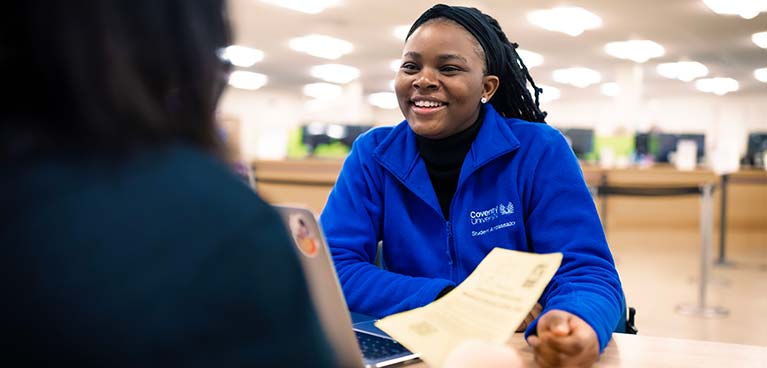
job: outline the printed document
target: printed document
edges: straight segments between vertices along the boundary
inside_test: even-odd
[[[387,333],[411,351],[421,353],[421,358],[432,367],[442,367],[445,358],[453,349],[466,340],[480,340],[492,343],[503,344],[512,336],[516,328],[526,317],[559,267],[562,259],[562,253],[537,254],[494,248],[466,280],[445,296],[426,306],[386,317],[374,324]]]

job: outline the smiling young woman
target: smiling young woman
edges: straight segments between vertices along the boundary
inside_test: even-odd
[[[411,128],[417,135],[433,139],[438,139],[448,137],[465,130],[476,122],[480,113],[481,99],[490,100],[497,89],[500,80],[494,75],[487,75],[485,71],[484,53],[478,43],[469,32],[453,21],[437,18],[418,28],[408,39],[404,48],[401,67],[395,78],[395,89],[401,109]]]
[[[540,91],[497,21],[477,9],[437,4],[414,21],[403,49],[402,63],[395,80],[395,91],[405,120],[396,126],[376,128],[357,138],[320,217],[350,310],[379,317],[427,305],[461,283],[494,247],[541,253],[562,252],[563,264],[540,299],[540,318],[536,312],[523,328],[541,366],[561,365],[588,366],[594,363],[615,329],[625,309],[621,284],[595,208],[576,159],[561,133],[544,123],[546,115],[537,105]],[[374,266],[379,242],[383,243],[382,259],[383,269]]]

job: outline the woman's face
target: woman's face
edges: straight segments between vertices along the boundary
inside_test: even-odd
[[[449,21],[436,20],[422,25],[410,36],[404,47],[401,66],[395,78],[395,89],[400,108],[410,127],[416,134],[433,139],[444,138],[464,130],[472,125],[478,117],[480,109],[480,98],[485,97],[489,100],[499,84],[497,76],[484,76],[484,61],[479,44],[470,33],[457,24]]]

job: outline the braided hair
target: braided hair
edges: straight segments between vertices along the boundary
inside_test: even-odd
[[[498,23],[495,19],[475,8],[437,4],[422,14],[414,23],[409,30],[407,38],[422,25],[433,20],[445,19],[455,22],[473,35],[480,45],[483,51],[485,60],[486,74],[496,76],[501,80],[497,91],[490,102],[501,115],[508,118],[517,118],[533,122],[545,123],[546,112],[541,111],[539,105],[539,95],[544,91],[537,86],[516,50],[519,44],[510,42]],[[526,86],[529,81],[534,93],[534,98]]]

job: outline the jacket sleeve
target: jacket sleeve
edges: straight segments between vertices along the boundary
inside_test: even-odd
[[[546,135],[545,148],[541,156],[537,158],[531,157],[525,161],[533,165],[533,176],[524,183],[526,227],[528,242],[536,253],[563,252],[562,264],[540,299],[545,311],[555,309],[564,310],[580,317],[594,329],[599,339],[600,351],[604,349],[611,337],[625,308],[621,283],[592,198],[586,185],[578,162],[562,135],[555,130]],[[526,329],[526,336],[536,331],[537,320]]]
[[[450,280],[408,276],[380,269],[374,264],[377,252],[377,243],[382,239],[384,206],[383,201],[383,179],[385,174],[372,155],[371,142],[360,142],[368,135],[364,135],[354,143],[350,153],[345,162],[320,218],[321,224],[331,250],[338,277],[343,289],[349,309],[354,312],[368,314],[379,318],[391,314],[423,306],[435,300],[438,294],[445,288],[454,285]],[[386,231],[396,231],[396,229],[386,229]]]

